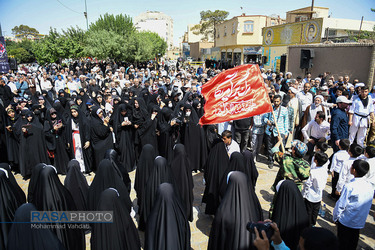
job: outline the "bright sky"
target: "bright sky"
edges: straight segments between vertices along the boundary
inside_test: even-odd
[[[205,10],[225,10],[229,12],[228,19],[246,12],[247,15],[267,15],[276,14],[284,18],[287,11],[304,7],[311,5],[311,0],[286,0],[282,1],[278,0],[259,1],[249,0],[213,0],[199,1],[195,0],[185,1],[157,0],[159,1],[143,0],[132,1],[126,0],[86,0],[89,23],[95,21],[102,14],[108,13],[113,14],[124,14],[129,15],[134,18],[141,13],[148,10],[153,11],[160,11],[172,17],[174,24],[174,44],[178,45],[179,39],[187,29],[187,25],[199,23],[200,19],[200,11]],[[35,28],[42,34],[48,34],[49,28],[52,27],[60,31],[71,26],[78,26],[86,30],[86,21],[83,14],[85,7],[85,0],[0,0],[0,22],[4,36],[10,36],[12,27],[23,24]],[[364,15],[364,20],[375,21],[375,13],[369,9],[375,8],[375,0],[315,0],[315,6],[324,7],[328,7],[332,18],[360,19]]]

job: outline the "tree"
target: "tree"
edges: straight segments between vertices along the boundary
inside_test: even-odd
[[[19,63],[30,63],[35,61],[35,57],[33,53],[33,41],[31,41],[27,39],[24,39],[20,42],[15,42],[7,40],[6,41],[6,45],[9,57],[10,56],[12,56],[16,58]]]
[[[192,30],[194,34],[198,35],[200,34],[204,35],[205,39],[208,39],[212,35],[215,39],[216,33],[215,26],[225,21],[229,14],[229,12],[220,10],[216,10],[213,12],[209,10],[207,11],[202,11],[200,12],[201,20],[200,24],[195,25],[190,29]]]
[[[133,25],[132,18],[129,16],[120,14],[115,16],[112,14],[105,13],[104,16],[100,15],[99,19],[90,25],[89,30],[89,32],[97,31],[102,30],[112,31],[115,33],[123,36],[126,37],[134,33],[135,29]]]
[[[90,31],[86,40],[86,45],[84,49],[84,54],[88,56],[95,57],[99,59],[106,59],[108,58],[118,60],[127,60],[128,52],[128,47],[124,38],[124,37],[111,30],[106,30],[102,29],[104,30]]]
[[[12,35],[13,33],[16,37],[23,38],[36,38],[40,36],[39,31],[38,31],[34,28],[30,27],[26,25],[22,25],[18,26],[15,26],[12,30]]]

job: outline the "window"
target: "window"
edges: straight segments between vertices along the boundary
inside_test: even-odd
[[[235,34],[236,32],[236,25],[235,21],[232,25],[232,34]]]
[[[224,29],[224,36],[228,35],[227,34],[227,26],[225,24]]]
[[[244,33],[253,33],[254,23],[253,21],[245,21],[244,24]]]

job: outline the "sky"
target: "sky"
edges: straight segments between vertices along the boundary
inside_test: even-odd
[[[209,0],[203,1],[191,0],[187,1],[157,0],[139,0],[135,1],[123,0],[86,0],[89,24],[98,19],[100,15],[107,13],[112,14],[125,14],[134,18],[143,12],[149,11],[160,11],[172,17],[174,26],[174,44],[178,46],[179,39],[187,29],[187,24],[197,24],[200,20],[200,12],[204,10],[225,10],[229,12],[228,19],[246,12],[246,15],[280,15],[281,18],[285,18],[287,11],[310,6],[312,0],[268,0],[264,1],[244,0]],[[86,30],[86,20],[83,14],[85,10],[85,0],[0,0],[0,22],[4,36],[11,36],[11,29],[22,24],[35,28],[42,34],[48,34],[50,27],[55,28],[60,31],[71,26],[78,26]],[[371,12],[370,8],[375,8],[375,0],[315,0],[314,6],[324,7],[328,7],[332,18],[360,19],[364,15],[364,20],[375,21],[375,12]]]

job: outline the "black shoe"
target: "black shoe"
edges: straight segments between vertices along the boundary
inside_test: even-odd
[[[273,168],[274,163],[272,162],[271,161],[268,165],[269,170],[270,169],[274,169]]]

